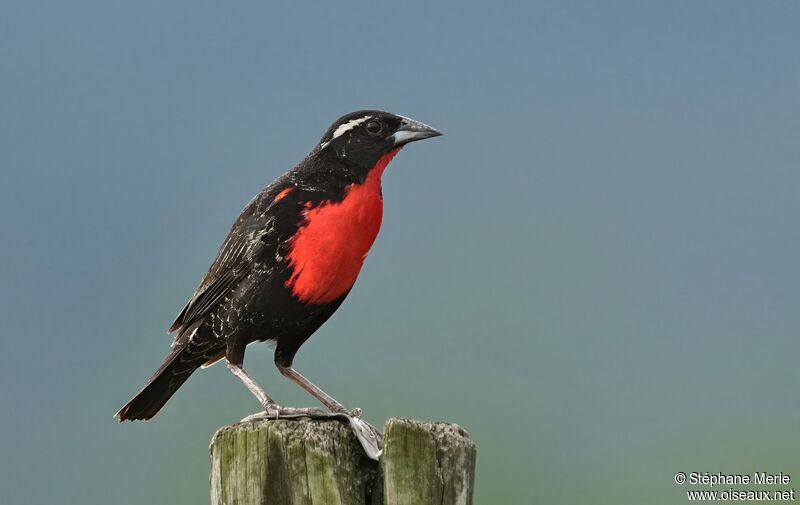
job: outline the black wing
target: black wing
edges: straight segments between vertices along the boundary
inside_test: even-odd
[[[207,314],[249,274],[253,267],[254,249],[264,246],[266,242],[274,242],[266,235],[277,234],[278,227],[270,226],[270,221],[274,219],[272,208],[274,204],[274,196],[281,188],[274,185],[269,187],[250,201],[233,225],[215,260],[209,269],[195,293],[170,327],[168,332],[181,331],[187,328]]]

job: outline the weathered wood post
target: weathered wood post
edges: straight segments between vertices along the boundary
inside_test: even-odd
[[[423,422],[407,419],[391,419],[384,428],[384,450],[379,463],[368,458],[347,424],[337,420],[259,420],[231,425],[218,430],[211,443],[211,505],[298,505],[302,504],[363,505],[467,505],[472,503],[476,454],[476,448],[464,430],[454,424]]]

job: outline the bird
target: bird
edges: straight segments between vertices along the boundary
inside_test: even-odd
[[[233,224],[216,257],[191,298],[168,329],[174,335],[169,354],[139,392],[115,414],[118,421],[148,420],[154,417],[193,373],[224,359],[230,371],[245,384],[269,416],[319,413],[320,409],[281,406],[257,384],[243,367],[246,346],[255,342],[274,343],[274,363],[281,374],[315,397],[330,413],[356,415],[293,368],[293,360],[299,348],[339,308],[354,285],[368,253],[379,232],[383,215],[382,174],[397,153],[409,143],[442,135],[438,130],[418,121],[381,110],[362,110],[346,114],[334,122],[307,156],[250,200]]]

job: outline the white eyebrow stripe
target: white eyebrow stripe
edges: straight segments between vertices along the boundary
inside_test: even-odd
[[[372,118],[371,114],[359,118],[353,119],[343,124],[336,128],[331,137],[331,141],[337,138],[348,131],[365,122]]]
[[[362,117],[351,120],[337,127],[334,131],[330,139],[330,140],[321,143],[319,147],[320,149],[324,149],[328,145],[335,139],[342,135],[348,131],[369,120],[373,118],[370,114]]]

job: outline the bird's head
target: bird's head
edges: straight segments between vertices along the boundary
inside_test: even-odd
[[[362,110],[345,115],[333,123],[322,138],[318,147],[319,153],[334,155],[338,158],[363,167],[372,167],[385,155],[411,142],[442,135],[436,130],[420,122],[390,113],[376,110]]]

